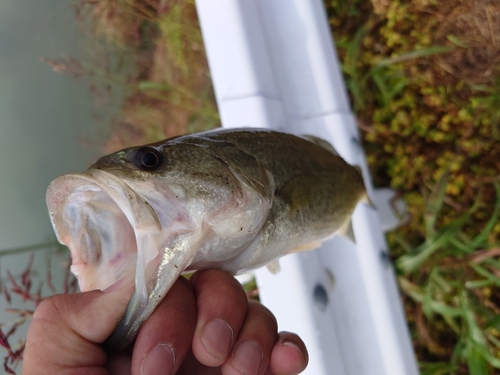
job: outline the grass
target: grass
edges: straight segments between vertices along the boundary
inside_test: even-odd
[[[324,0],[351,99],[364,139],[364,145],[375,185],[392,187],[405,198],[411,219],[408,224],[387,235],[422,375],[482,375],[500,373],[500,190],[500,6],[493,0],[466,2],[459,0]],[[94,59],[84,64],[57,61],[61,71],[75,75],[82,72],[93,77],[93,95],[107,97],[115,91],[125,92],[125,104],[111,124],[113,132],[105,147],[106,151],[217,126],[218,118],[193,0],[80,0],[75,3],[77,14],[93,39]]]
[[[410,1],[358,0],[325,1],[351,97],[364,138],[365,148],[375,183],[380,186],[391,186],[404,196],[411,218],[409,224],[387,234],[421,371],[424,375],[453,374],[487,374],[500,373],[500,318],[500,248],[498,212],[500,204],[499,183],[499,141],[500,47],[494,36],[499,34],[500,7],[492,1],[476,2],[417,0]]]
[[[489,236],[492,230],[499,221],[498,216],[500,209],[500,184],[496,184],[497,198],[494,210],[485,227],[472,238],[464,233],[465,225],[470,221],[477,206],[473,206],[467,213],[438,229],[434,225],[444,203],[445,191],[449,175],[445,174],[436,185],[430,195],[425,214],[426,239],[420,246],[412,247],[402,237],[398,239],[407,252],[396,259],[396,267],[399,272],[399,284],[406,297],[406,304],[407,315],[414,326],[416,340],[421,340],[424,346],[420,355],[429,358],[447,358],[447,361],[421,361],[422,374],[432,375],[461,373],[480,374],[490,374],[492,368],[500,369],[500,327],[499,310],[495,302],[500,300],[500,263],[497,258],[500,254],[500,246],[489,243]]]

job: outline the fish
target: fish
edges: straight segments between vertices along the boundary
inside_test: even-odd
[[[313,136],[300,136],[264,129],[242,128],[238,129],[219,129],[180,136],[142,146],[127,148],[100,158],[86,172],[63,175],[52,181],[47,190],[46,199],[50,218],[58,241],[70,248],[72,260],[71,270],[78,280],[81,291],[113,289],[133,285],[130,300],[122,318],[106,343],[107,347],[118,351],[133,342],[141,326],[165,296],[172,285],[183,272],[214,268],[221,269],[236,275],[264,265],[275,271],[279,268],[278,259],[287,254],[314,249],[324,240],[338,234],[352,238],[351,215],[359,202],[370,203],[360,169],[345,162],[327,141]]]

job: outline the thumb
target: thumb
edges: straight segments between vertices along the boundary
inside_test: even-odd
[[[53,374],[57,371],[66,370],[65,374],[105,374],[104,370],[107,360],[106,353],[100,344],[111,334],[124,312],[131,295],[131,288],[126,288],[115,291],[103,292],[98,290],[82,293],[57,295],[46,299],[37,307],[28,330],[22,373],[23,375],[40,374]]]

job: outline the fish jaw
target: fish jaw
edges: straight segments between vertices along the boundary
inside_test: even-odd
[[[105,171],[90,168],[86,173],[64,175],[53,181],[48,188],[46,197],[50,218],[58,240],[70,248],[72,259],[71,270],[77,278],[82,292],[96,289],[107,290],[123,289],[130,290],[130,300],[124,315],[106,344],[112,352],[122,349],[134,340],[141,325],[163,298],[175,281],[188,266],[199,248],[203,233],[200,229],[194,230],[189,216],[168,199],[179,192],[168,192],[167,188],[158,194],[165,198],[160,204],[155,196],[144,196],[139,193],[125,180]],[[144,190],[149,190],[144,186],[140,186]],[[125,287],[134,285],[134,289]]]
[[[196,231],[176,236],[164,250],[161,255],[161,259],[153,277],[152,288],[145,301],[137,290],[133,294],[125,313],[111,335],[104,344],[106,348],[109,352],[117,352],[128,346],[136,337],[141,326],[163,299],[180,275],[188,266],[192,261],[200,244],[203,234],[201,230]]]
[[[134,277],[137,270],[136,265],[139,259],[148,262],[155,258],[158,252],[157,247],[144,247],[142,243],[144,237],[155,238],[161,231],[161,226],[154,210],[122,180],[107,172],[98,170],[90,170],[82,174],[71,174],[62,176],[53,181],[48,188],[46,197],[50,218],[58,240],[70,248],[72,259],[71,270],[78,279],[81,291],[87,291],[95,289],[117,288],[134,282]],[[141,286],[145,293],[145,287]],[[136,291],[138,286],[136,281]]]

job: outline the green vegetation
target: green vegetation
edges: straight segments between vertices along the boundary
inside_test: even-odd
[[[408,224],[389,234],[388,238],[417,354],[423,375],[467,374],[478,375],[500,373],[500,184],[500,6],[496,0],[463,1],[411,0],[324,0],[358,123],[364,137],[364,144],[375,185],[393,187],[406,201],[411,218]],[[193,0],[113,0],[107,1],[79,0],[76,7],[85,27],[92,29],[92,38],[107,45],[113,54],[99,53],[87,66],[96,66],[110,76],[126,76],[120,80],[100,82],[100,91],[125,87],[127,97],[119,115],[112,123],[113,134],[107,144],[106,151],[191,131],[197,131],[217,126],[218,119]],[[71,64],[67,64],[64,70],[71,74]],[[91,75],[97,68],[85,69]],[[130,70],[123,74],[123,64]]]
[[[500,117],[500,5],[492,1],[463,2],[451,0],[447,2],[428,0],[337,0],[325,2],[351,97],[365,139],[365,148],[375,184],[382,186],[391,186],[405,198],[411,218],[409,224],[388,235],[391,251],[403,296],[415,347],[423,375],[454,374],[485,374],[500,373],[500,272],[499,221]]]

